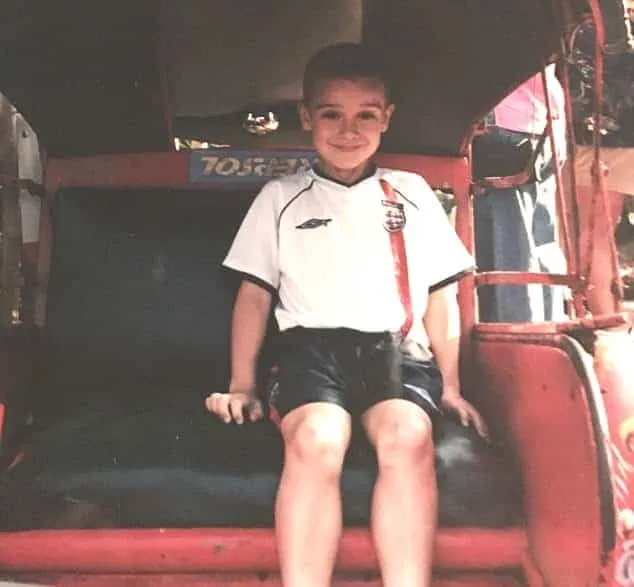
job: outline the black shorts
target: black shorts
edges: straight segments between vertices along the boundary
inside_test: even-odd
[[[365,333],[347,329],[308,329],[300,327],[281,332],[278,371],[271,387],[270,402],[281,418],[298,407],[313,402],[327,402],[339,405],[355,417],[361,415],[373,405],[387,399],[399,398],[411,401],[424,410],[433,422],[440,412],[440,400],[442,392],[442,377],[434,360],[419,345],[403,344],[399,335],[390,333]]]

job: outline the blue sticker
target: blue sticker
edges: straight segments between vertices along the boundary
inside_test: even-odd
[[[283,150],[261,151],[226,149],[192,150],[189,159],[189,180],[193,183],[206,183],[240,185],[260,185],[272,178],[283,176],[311,168],[317,160],[316,152],[305,150]]]

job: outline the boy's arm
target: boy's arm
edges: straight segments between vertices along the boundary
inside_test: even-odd
[[[459,372],[460,328],[460,315],[456,295],[455,283],[436,290],[430,293],[427,309],[423,321],[430,342],[431,348],[439,367],[443,380],[442,406],[456,412],[463,425],[467,426],[471,422],[481,436],[487,437],[487,430],[483,419],[474,407],[462,397],[460,389]]]
[[[233,311],[231,341],[231,376],[229,388],[229,393],[254,393],[256,384],[256,370],[259,353],[266,331],[272,300],[272,295],[269,291],[258,285],[249,281],[243,281],[239,289]]]
[[[239,289],[233,311],[231,338],[231,375],[228,393],[212,393],[206,400],[206,405],[209,410],[227,423],[234,421],[238,424],[244,423],[245,412],[251,421],[260,420],[263,415],[263,407],[256,394],[256,370],[259,353],[266,331],[272,300],[271,292],[256,284],[249,281],[243,281]]]

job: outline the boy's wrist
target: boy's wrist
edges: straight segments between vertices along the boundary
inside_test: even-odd
[[[251,378],[250,377],[237,379],[238,378],[232,378],[229,387],[229,393],[234,394],[241,394],[245,393],[250,394],[254,393],[256,388],[255,378]]]
[[[461,397],[461,392],[459,384],[443,384],[442,397]]]

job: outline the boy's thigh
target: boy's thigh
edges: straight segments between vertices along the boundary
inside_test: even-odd
[[[314,404],[326,404],[335,405],[348,412],[346,392],[346,384],[337,355],[323,338],[316,334],[298,330],[282,334],[281,350],[269,400],[272,408],[277,412],[277,417],[282,421],[288,415],[302,407]]]

